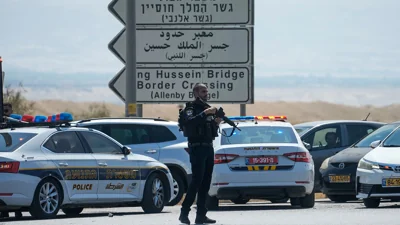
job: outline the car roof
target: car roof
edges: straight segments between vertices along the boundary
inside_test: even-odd
[[[88,130],[88,128],[82,127],[75,127],[65,126],[59,127],[61,126],[55,127],[36,126],[29,126],[31,127],[26,127],[10,128],[0,129],[0,133],[15,132],[34,133],[44,133],[50,131],[51,131],[64,130],[62,131],[69,130],[77,131],[84,130]]]
[[[149,118],[133,117],[131,118],[127,117],[119,118],[115,117],[115,118],[110,117],[107,117],[103,118],[93,118],[75,121],[71,122],[71,124],[88,124],[92,123],[94,124],[99,123],[97,124],[104,123],[110,124],[115,123],[127,123],[144,124],[165,125],[175,125],[179,124],[175,121],[169,121],[164,119],[158,118]]]
[[[258,120],[257,123],[258,124],[260,125],[275,126],[292,127],[293,125],[292,124],[288,122],[276,121],[262,121]],[[250,127],[255,125],[255,121],[242,121],[240,122],[239,123],[239,128],[242,127]],[[225,123],[221,123],[220,126],[222,128],[230,128],[231,126],[229,124]]]
[[[373,121],[353,120],[319,120],[321,121],[316,121],[306,122],[294,125],[295,127],[306,126],[314,127],[315,126],[329,124],[347,123],[357,123],[374,124],[379,124],[383,125],[388,123]]]

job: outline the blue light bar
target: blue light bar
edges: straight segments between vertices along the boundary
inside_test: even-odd
[[[227,117],[231,120],[234,121],[243,120],[241,121],[246,120],[255,120],[255,116],[234,116],[232,117]]]
[[[37,123],[46,122],[47,118],[46,116],[42,115],[36,115],[34,119],[34,123]]]
[[[60,121],[73,121],[73,117],[71,113],[66,112],[62,112],[61,114],[60,112]]]
[[[10,117],[14,119],[21,120],[22,120],[22,115],[18,114],[11,114]]]

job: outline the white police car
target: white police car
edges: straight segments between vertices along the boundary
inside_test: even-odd
[[[209,193],[208,206],[211,209],[217,209],[219,199],[230,200],[237,204],[245,204],[251,199],[266,199],[272,201],[277,201],[290,198],[292,205],[299,205],[305,208],[313,207],[315,199],[313,190],[314,184],[314,164],[311,156],[303,144],[298,134],[292,125],[287,121],[285,116],[244,116],[242,117],[227,117],[232,121],[239,122],[237,126],[241,131],[236,129],[230,137],[229,136],[232,132],[233,128],[229,125],[225,123],[220,124],[221,134],[214,141],[215,154],[213,175]]]
[[[45,122],[48,118],[44,116],[25,116],[11,115],[14,119],[27,121],[31,123],[8,123],[8,128],[0,128],[0,212],[5,212],[18,210],[29,211],[32,216],[38,218],[55,218],[60,209],[67,215],[77,215],[86,207],[100,207],[141,206],[146,213],[156,213],[161,212],[166,204],[173,199],[173,181],[170,171],[165,165],[150,157],[131,153],[129,148],[122,145],[118,142],[101,132],[90,128],[72,127],[67,123],[62,124],[53,120],[63,120],[72,121],[72,115],[68,113],[62,113],[49,117],[50,122]]]

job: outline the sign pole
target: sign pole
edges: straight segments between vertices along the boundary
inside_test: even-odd
[[[0,121],[1,123],[4,122],[4,108],[3,103],[4,105],[3,98],[3,91],[4,93],[3,81],[4,77],[3,79],[2,61],[3,62],[1,55],[0,57],[0,73],[2,77],[0,80],[0,85],[1,89],[0,94],[0,106],[1,116]]]
[[[127,45],[126,54],[126,80],[125,84],[126,90],[126,96],[125,103],[126,117],[137,116],[136,97],[136,17],[135,8],[136,0],[130,0],[126,2],[127,15],[126,22],[126,47]]]
[[[240,116],[246,116],[246,104],[240,104]]]

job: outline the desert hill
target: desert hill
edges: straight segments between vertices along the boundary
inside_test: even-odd
[[[317,101],[319,102],[256,102],[255,104],[247,105],[247,115],[286,115],[291,123],[295,124],[297,123],[316,120],[329,119],[364,119],[370,113],[368,120],[372,120],[384,122],[390,122],[400,120],[400,104],[382,107],[366,106],[358,107],[346,105],[341,105]],[[51,114],[67,110],[75,115],[75,119],[81,119],[83,113],[88,111],[91,104],[104,104],[109,111],[110,116],[115,117],[119,117],[124,116],[125,109],[123,105],[99,102],[80,102],[53,100],[43,100],[41,101],[35,101],[34,114],[52,115]],[[143,105],[143,117],[159,117],[176,121],[178,112],[178,105],[167,104],[169,105]],[[222,106],[228,116],[236,116],[240,115],[240,110],[239,105],[220,105],[212,104],[216,107]]]

